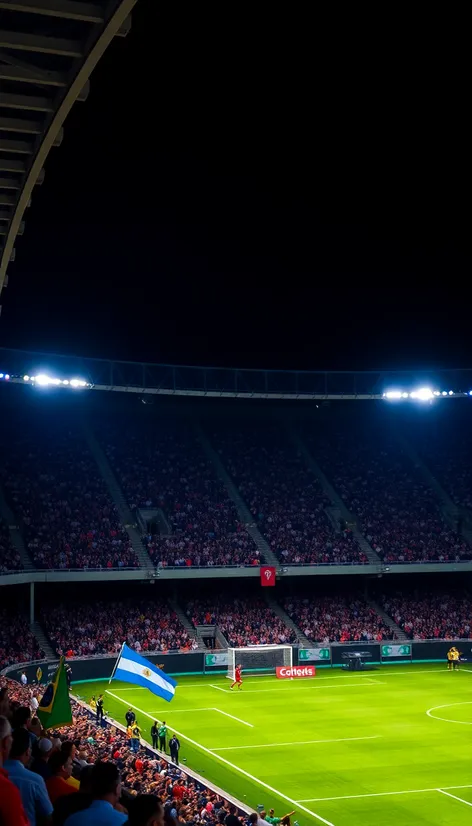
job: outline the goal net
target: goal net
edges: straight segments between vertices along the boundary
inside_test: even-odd
[[[243,671],[264,674],[275,673],[277,667],[281,666],[291,667],[293,664],[293,653],[292,646],[282,645],[259,645],[257,646],[238,648],[228,648],[228,670],[227,677],[234,681],[235,671],[236,665],[240,664]]]

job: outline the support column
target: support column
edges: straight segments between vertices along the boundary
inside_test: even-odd
[[[30,586],[30,625],[33,625],[35,618],[35,583],[31,581]]]

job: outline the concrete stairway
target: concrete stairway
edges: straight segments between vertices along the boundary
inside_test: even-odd
[[[177,616],[180,622],[187,632],[188,632],[189,636],[196,639],[200,650],[207,650],[202,638],[201,634],[198,633],[179,604],[177,600],[173,598],[174,599],[168,599],[168,603]]]
[[[323,490],[330,500],[338,510],[342,519],[347,523],[360,548],[367,558],[369,563],[378,566],[382,564],[380,558],[375,552],[363,535],[358,527],[356,519],[346,506],[343,500],[327,478],[309,450],[298,432],[294,428],[289,427],[288,432],[293,444],[299,453],[304,459],[308,467],[317,478]]]
[[[375,601],[367,599],[367,603],[371,608],[375,610],[378,615],[382,618],[385,623],[392,631],[395,634],[399,641],[403,641],[408,642],[410,638],[406,634],[382,608]]]
[[[31,630],[34,634],[44,652],[46,659],[51,660],[57,657],[55,654],[53,649],[46,634],[39,621],[35,620],[31,625]]]
[[[297,637],[297,642],[303,647],[310,647],[312,644],[295,623],[278,603],[272,595],[265,593],[265,599],[268,606],[284,623],[289,629],[293,630]],[[271,589],[262,589],[266,592]]]
[[[88,446],[96,462],[98,468],[108,488],[111,497],[117,509],[122,524],[127,532],[130,539],[132,547],[138,558],[140,567],[149,570],[154,570],[154,566],[143,544],[141,535],[136,526],[136,521],[132,513],[105,454],[90,428],[88,424],[84,424],[84,432]]]
[[[275,555],[255,524],[254,519],[241,496],[235,484],[225,468],[219,454],[215,451],[201,426],[197,425],[197,433],[206,456],[213,463],[218,477],[224,485],[237,510],[240,522],[244,525],[247,531],[252,538],[261,555],[267,564],[280,568],[280,562]]]
[[[35,570],[36,566],[28,553],[19,527],[18,522],[6,500],[4,494],[2,487],[0,485],[0,514],[8,527],[11,541],[13,545],[18,552],[20,556],[23,567],[25,571],[30,571]]]

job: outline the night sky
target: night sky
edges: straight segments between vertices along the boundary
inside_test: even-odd
[[[399,67],[398,60],[378,61],[373,52],[347,54],[337,31],[314,32],[293,8],[293,19],[249,19],[233,7],[204,18],[202,8],[172,7],[140,0],[133,14],[133,28],[127,39],[116,39],[93,74],[88,102],[76,105],[66,123],[63,145],[49,154],[44,185],[36,188],[2,303],[0,345],[125,359],[236,366],[353,369],[404,366],[472,366],[469,285],[471,270],[470,164],[466,120],[468,113],[458,85],[451,86],[428,69]]]

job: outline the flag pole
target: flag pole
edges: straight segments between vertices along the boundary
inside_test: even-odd
[[[110,684],[113,678],[117,668],[119,662],[122,655],[125,644],[125,642],[123,642],[123,643],[114,666],[114,668],[111,676],[109,680],[109,684]]]

